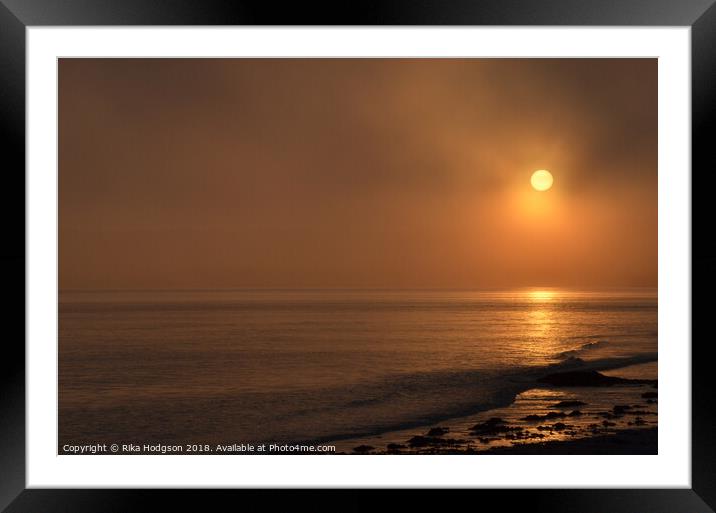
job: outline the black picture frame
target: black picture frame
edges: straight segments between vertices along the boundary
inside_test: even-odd
[[[170,2],[146,0],[0,0],[0,164],[6,195],[0,204],[4,243],[0,258],[5,275],[4,337],[3,341],[0,406],[0,509],[9,512],[89,512],[108,511],[207,510],[214,499],[268,504],[288,497],[296,508],[310,491],[288,490],[278,494],[270,490],[130,490],[26,489],[25,436],[25,221],[25,29],[32,26],[131,25],[487,25],[687,26],[691,28],[692,121],[692,328],[705,324],[711,306],[705,295],[716,285],[716,241],[707,231],[709,216],[705,179],[716,167],[716,153],[709,135],[716,132],[716,7],[713,0],[521,0],[397,1],[320,4],[261,1],[175,0]],[[528,508],[533,511],[626,512],[707,512],[716,510],[716,401],[712,392],[708,338],[694,335],[692,342],[692,489],[591,489],[569,490],[545,489],[456,491],[479,508],[481,504],[497,502],[503,510]],[[383,491],[368,491],[347,499],[322,490],[322,501],[333,509],[366,509],[382,501]],[[445,498],[415,490],[410,497],[428,508],[445,506]]]

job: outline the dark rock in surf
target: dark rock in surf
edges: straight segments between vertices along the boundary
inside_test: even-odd
[[[434,437],[441,436],[449,432],[449,428],[437,427],[429,430],[426,436],[430,437]]]
[[[470,430],[472,435],[496,435],[516,430],[519,429],[504,425],[503,419],[497,417],[493,417],[481,423],[478,423],[471,427]]]
[[[464,443],[464,440],[454,439],[446,439],[438,437],[433,437],[417,435],[408,440],[408,445],[412,448],[430,447],[439,446],[456,446]]]
[[[561,412],[549,412],[543,416],[546,419],[561,418],[566,416],[565,413]]]
[[[569,371],[550,374],[538,379],[538,382],[555,386],[574,387],[599,387],[619,385],[653,384],[657,380],[630,379],[608,376],[602,374],[593,370],[585,370],[583,371]]]
[[[528,421],[534,421],[549,420],[559,418],[563,418],[568,415],[563,412],[549,412],[544,415],[534,415],[534,414],[521,418],[521,420]]]
[[[572,408],[574,407],[588,405],[585,402],[577,400],[568,400],[566,401],[561,401],[551,406],[551,408]]]
[[[413,437],[408,440],[408,445],[411,447],[425,447],[430,445],[435,442],[433,439],[418,435]]]
[[[632,409],[632,407],[628,405],[615,405],[612,409],[613,413],[616,415],[620,415],[626,413],[627,411]]]

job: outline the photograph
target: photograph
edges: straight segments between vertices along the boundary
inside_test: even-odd
[[[57,455],[413,455],[658,455],[658,216],[658,58],[278,58],[62,58],[57,58],[57,277]]]

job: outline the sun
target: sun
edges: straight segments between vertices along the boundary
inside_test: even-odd
[[[537,170],[532,174],[531,179],[531,184],[534,189],[541,192],[546,191],[552,187],[553,182],[553,178],[551,173],[547,170]]]

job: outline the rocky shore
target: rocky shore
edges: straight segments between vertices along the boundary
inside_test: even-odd
[[[390,441],[377,437],[355,445],[343,453],[363,454],[657,454],[657,381],[649,379],[633,379],[606,375],[593,370],[552,373],[536,380],[535,387],[519,395],[512,405],[468,418],[401,434],[394,434]]]

